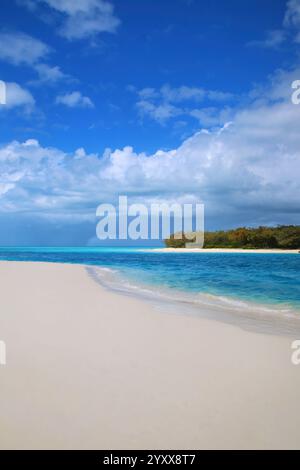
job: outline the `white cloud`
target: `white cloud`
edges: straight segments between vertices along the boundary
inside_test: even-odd
[[[149,101],[143,100],[139,100],[136,105],[138,109],[139,113],[141,117],[148,116],[161,124],[163,124],[168,120],[173,117],[180,115],[182,112],[181,108],[176,107],[169,103],[155,104]]]
[[[148,88],[144,88],[138,91],[138,94],[141,99],[145,100],[150,99],[154,99],[159,97],[159,93],[155,88],[147,87]],[[129,85],[128,90],[128,91],[135,92],[137,92],[136,88],[134,87],[130,87]]]
[[[161,124],[165,124],[170,119],[180,115],[183,115],[195,117],[201,121],[205,120],[199,119],[200,113],[203,117],[206,114],[208,109],[215,109],[213,108],[205,108],[202,110],[194,110],[191,106],[192,104],[204,102],[204,101],[217,103],[230,101],[235,97],[232,93],[215,90],[209,90],[198,87],[191,87],[185,86],[175,87],[165,84],[160,89],[150,88],[144,88],[140,90],[136,90],[133,86],[128,90],[137,94],[139,98],[136,104],[139,114],[143,117],[147,116]],[[214,118],[214,124],[220,123],[220,118]],[[205,124],[208,122],[206,118]]]
[[[296,34],[295,35],[295,42],[300,43],[300,0],[289,0],[287,4],[287,9],[284,20],[284,25],[285,27],[293,29]]]
[[[74,15],[80,12],[84,13],[88,13],[96,7],[100,8],[104,12],[112,12],[112,8],[111,3],[100,0],[41,0],[43,1],[53,8],[63,13],[70,15]]]
[[[284,19],[284,25],[288,27],[292,26],[293,27],[300,28],[300,1],[298,0],[289,0],[287,3],[287,8]]]
[[[0,33],[0,59],[11,63],[15,65],[32,65],[36,63],[46,56],[50,51],[49,47],[41,41],[26,34],[8,32],[10,33]]]
[[[28,141],[24,143],[14,142],[0,148],[1,201],[0,212],[25,211],[29,213],[37,213],[47,217],[83,218],[92,217],[98,204],[105,201],[114,202],[117,194],[127,194],[135,200],[140,197],[143,201],[164,200],[202,200],[205,204],[208,217],[227,217],[227,224],[240,222],[249,224],[262,223],[295,223],[300,214],[300,157],[299,106],[293,105],[290,99],[290,82],[300,74],[299,70],[277,73],[263,90],[257,90],[252,104],[236,112],[232,124],[215,130],[197,132],[177,148],[169,151],[159,150],[153,154],[137,153],[130,146],[112,151],[108,150],[102,155],[90,155],[80,148],[72,156],[56,148],[44,148],[35,141]]]
[[[93,102],[92,101],[89,97],[85,96],[84,96],[78,91],[74,91],[74,92],[67,94],[63,95],[59,95],[56,99],[56,104],[62,104],[68,107],[73,108],[78,107],[93,108],[94,106]]]
[[[216,90],[207,90],[203,88],[195,87],[182,86],[177,88],[173,88],[167,84],[161,87],[160,92],[162,98],[167,101],[174,102],[194,101],[199,102],[203,101],[205,99],[212,101],[224,101],[229,100],[234,96],[230,93]]]
[[[46,4],[51,8],[62,14],[61,23],[59,30],[60,34],[70,40],[87,38],[103,32],[114,33],[121,22],[115,15],[113,6],[108,0],[38,0],[42,3]]]
[[[203,127],[208,128],[225,125],[224,124],[232,119],[234,115],[234,110],[230,108],[221,108],[221,109],[214,107],[205,107],[197,109],[192,109],[189,114],[193,117],[196,118]]]
[[[182,86],[177,88],[172,88],[170,85],[166,84],[161,87],[160,92],[162,99],[172,102],[180,102],[188,100],[197,101],[202,101],[205,97],[206,93],[204,89],[195,87]]]
[[[62,72],[59,66],[51,66],[43,62],[51,51],[50,47],[41,41],[24,33],[16,32],[6,32],[4,33],[0,33],[0,60],[8,62],[16,66],[20,66],[24,65],[32,67],[37,73],[40,79],[29,82],[33,84],[41,83],[46,84],[54,84],[63,80],[74,80],[73,78]]]
[[[268,31],[264,40],[257,40],[251,41],[246,45],[251,46],[256,46],[266,48],[276,48],[283,44],[286,39],[286,35],[285,31],[281,30],[271,30],[273,31]]]
[[[250,41],[247,45],[251,46],[255,46],[269,48],[277,48],[281,45],[287,40],[292,37],[295,42],[300,42],[300,0],[288,0],[286,7],[286,11],[283,20],[283,29],[279,29],[267,32],[265,39],[261,40],[256,40]]]
[[[179,87],[172,87],[168,84],[164,84],[160,89],[150,88],[146,88],[139,90],[134,89],[130,91],[136,91],[138,95],[141,99],[147,99],[151,100],[160,99],[166,102],[176,103],[189,101],[196,102],[201,102],[206,99],[212,101],[221,102],[229,100],[233,98],[233,94],[228,92],[224,92],[219,90],[210,90],[199,87],[192,87],[183,85]]]
[[[38,73],[39,79],[32,83],[54,84],[61,81],[65,81],[72,80],[72,78],[68,75],[63,72],[62,71],[59,66],[50,66],[46,64],[42,63],[35,65],[34,69]]]
[[[31,110],[35,104],[35,100],[29,91],[23,88],[17,83],[6,83],[6,105],[0,107],[0,109],[4,110],[19,107],[25,107],[27,111]]]

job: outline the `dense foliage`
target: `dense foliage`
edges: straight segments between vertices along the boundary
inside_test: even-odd
[[[276,248],[283,249],[300,249],[300,226],[289,225],[289,226],[266,227],[262,226],[255,228],[249,228],[243,227],[225,231],[205,232],[205,237],[204,248],[234,248],[257,249],[272,249]],[[164,241],[167,247],[179,248],[184,247],[187,241],[184,235],[179,239],[174,238],[174,235],[170,235],[172,236]]]

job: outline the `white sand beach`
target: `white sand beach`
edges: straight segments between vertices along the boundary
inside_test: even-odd
[[[291,364],[291,338],[244,331],[239,327],[212,320],[164,312],[143,301],[107,291],[91,279],[83,266],[36,263],[0,262],[1,295],[0,322],[0,340],[5,341],[7,350],[7,365],[0,367],[0,449],[7,449],[240,449],[300,448],[300,367]]]

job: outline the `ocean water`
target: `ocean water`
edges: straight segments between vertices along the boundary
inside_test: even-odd
[[[276,314],[276,318],[300,318],[300,255],[296,254],[218,253],[161,253],[150,249],[118,248],[0,248],[0,260],[57,262],[88,265],[91,276],[109,288],[133,294],[179,301],[183,304],[192,304],[208,308],[213,306],[217,309],[244,312],[249,316],[257,314],[263,315]]]

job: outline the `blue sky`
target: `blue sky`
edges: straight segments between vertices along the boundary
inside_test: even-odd
[[[1,61],[2,80],[18,82],[29,89],[36,102],[36,112],[31,117],[11,114],[2,134],[1,140],[37,138],[47,145],[58,146],[67,152],[83,146],[90,152],[132,144],[138,151],[154,152],[157,148],[174,148],[182,138],[199,129],[199,121],[186,115],[175,116],[162,124],[146,115],[143,119],[137,109],[138,97],[134,90],[149,88],[158,89],[164,85],[175,87],[183,86],[210,89],[238,95],[249,92],[254,83],[264,81],[278,66],[288,64],[291,60],[291,44],[283,44],[278,48],[250,47],[251,41],[263,41],[267,31],[280,29],[285,10],[285,1],[277,0],[211,1],[164,0],[160,2],[153,0],[127,0],[114,1],[114,15],[120,22],[113,33],[105,32],[71,40],[60,35],[57,30],[63,20],[59,12],[41,1],[35,12],[26,7],[30,2],[3,0],[2,5],[2,30],[15,34],[19,32],[25,33],[42,42],[50,49],[47,54],[38,58],[37,62],[52,67],[59,67],[61,72],[69,76],[51,84],[44,83],[28,86],[29,82],[38,81],[36,67],[21,64],[16,65]],[[57,95],[71,93],[78,91],[92,100],[94,108],[70,108],[55,104]],[[220,107],[227,103],[204,100],[200,104],[204,107],[212,105]],[[198,107],[199,103],[191,102],[183,103],[192,109]]]
[[[7,105],[0,108],[1,243],[34,244],[87,244],[93,239],[95,228],[94,214],[98,203],[114,199],[121,192],[143,200],[186,201],[202,200],[206,204],[208,228],[281,223],[297,223],[299,218],[299,144],[297,136],[300,109],[290,103],[291,82],[300,77],[299,61],[300,39],[300,0],[294,0],[216,0],[208,2],[197,0],[14,0],[1,0],[0,79],[7,83]]]

